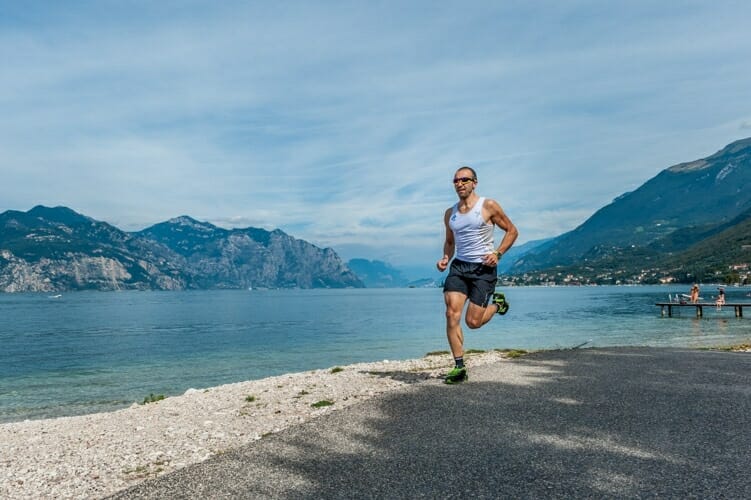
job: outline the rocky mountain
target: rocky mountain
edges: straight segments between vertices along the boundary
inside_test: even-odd
[[[733,284],[751,284],[751,209],[732,221],[720,225],[709,230],[696,228],[675,231],[681,235],[658,240],[647,246],[635,246],[619,247],[604,245],[593,247],[578,261],[568,265],[540,270],[510,277],[509,281],[519,284],[572,284],[625,284],[653,284],[675,282],[682,283],[705,282]],[[672,251],[662,251],[674,241],[680,242]],[[692,236],[697,236],[686,249],[684,242]]]
[[[587,263],[592,265],[600,259],[611,259],[620,252],[638,253],[642,250],[656,256],[672,252],[681,252],[737,223],[751,207],[751,137],[733,143],[707,158],[676,165],[666,169],[634,191],[623,195],[598,211],[580,226],[526,253],[514,263],[511,272],[516,273]]]
[[[186,267],[192,271],[193,286],[200,288],[257,288],[262,287],[285,288],[326,288],[363,287],[361,280],[344,264],[336,253],[330,248],[322,249],[302,240],[296,239],[279,230],[269,231],[253,228],[227,230],[183,216],[153,226],[137,233],[139,237],[162,244],[185,259]]]
[[[211,288],[348,287],[363,287],[363,283],[343,263],[333,249],[322,249],[277,230],[271,232],[253,228],[227,230],[186,217],[179,217],[135,233],[128,233],[106,223],[89,218],[65,207],[50,207],[37,206],[27,212],[9,211],[0,214],[0,292],[39,291],[145,289],[171,290]]]
[[[25,291],[57,291],[77,289],[117,289],[126,288],[149,289],[179,289],[187,287],[185,278],[180,272],[181,266],[168,249],[154,243],[138,238],[104,222],[97,221],[64,207],[51,208],[38,206],[27,212],[9,211],[0,214],[0,291],[12,292]]]

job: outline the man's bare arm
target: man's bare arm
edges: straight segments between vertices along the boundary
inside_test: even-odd
[[[489,220],[505,232],[500,244],[496,250],[497,253],[503,254],[513,245],[518,236],[518,231],[516,227],[500,206],[495,200],[486,200],[483,208],[487,211]],[[486,256],[486,265],[496,265],[501,258],[495,253]]]
[[[450,228],[449,223],[449,219],[451,214],[451,210],[450,208],[446,210],[444,215],[445,235],[445,239],[443,247],[443,257],[438,261],[436,265],[439,271],[443,272],[447,267],[450,260],[453,256],[455,249],[455,244],[453,232]]]

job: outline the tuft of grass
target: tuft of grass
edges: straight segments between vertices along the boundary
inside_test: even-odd
[[[335,367],[331,369],[330,373],[335,374],[333,373],[338,373],[344,371],[344,368],[340,367]]]
[[[165,396],[162,394],[156,395],[152,393],[149,396],[145,397],[142,403],[140,404],[144,405],[149,403],[153,403],[165,399]]]
[[[498,352],[504,353],[507,357],[512,358],[518,358],[528,354],[528,351],[521,349],[496,349],[497,353]]]
[[[127,475],[132,474],[143,474],[147,472],[148,471],[148,467],[141,465],[139,465],[134,468],[130,469],[124,469],[122,472]]]
[[[311,404],[311,407],[316,408],[320,408],[330,406],[334,404],[334,402],[327,400],[322,400],[315,403]]]
[[[450,355],[449,354],[451,353],[447,350],[443,350],[445,351],[434,351],[426,353],[425,357],[434,356]]]
[[[708,348],[711,349],[723,351],[746,351],[751,350],[751,343],[744,343],[740,344],[734,345],[714,348]]]
[[[256,400],[256,396],[252,395],[247,395],[245,399],[246,402],[255,402]]]
[[[465,355],[470,354],[481,354],[486,352],[485,350],[479,349],[469,349],[464,352]]]

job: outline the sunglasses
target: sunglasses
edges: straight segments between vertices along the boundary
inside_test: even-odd
[[[453,181],[454,184],[465,184],[469,182],[473,182],[477,179],[475,179],[471,177],[463,177],[459,178],[454,178]]]

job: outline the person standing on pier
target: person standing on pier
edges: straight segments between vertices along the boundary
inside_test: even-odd
[[[463,332],[461,326],[461,319],[465,304],[469,301],[465,316],[465,323],[471,329],[477,329],[489,322],[497,314],[505,314],[509,308],[503,293],[495,293],[497,278],[497,265],[503,254],[511,247],[519,235],[516,227],[495,200],[479,196],[475,191],[478,181],[477,174],[472,168],[465,166],[457,170],[454,176],[453,183],[459,201],[444,213],[445,237],[442,258],[435,264],[441,273],[447,269],[452,258],[449,274],[444,282],[444,297],[446,308],[446,334],[456,365],[445,378],[446,383],[451,384],[465,381],[468,377],[463,358]],[[495,249],[493,234],[496,226],[505,232],[499,246]]]
[[[694,284],[691,289],[690,294],[690,302],[693,303],[698,303],[699,299],[699,288],[698,284]]]

